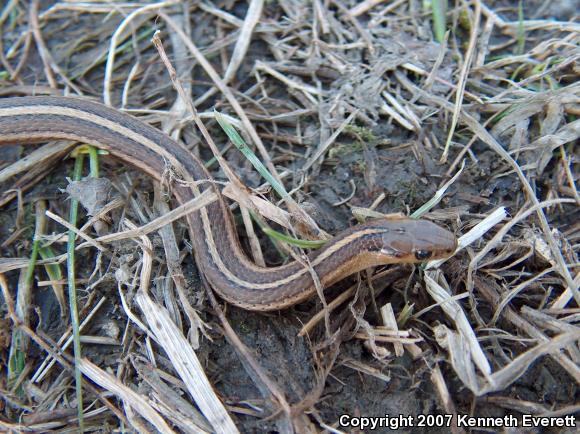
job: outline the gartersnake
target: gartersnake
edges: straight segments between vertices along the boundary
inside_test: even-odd
[[[74,140],[101,148],[159,180],[169,165],[184,182],[174,184],[173,189],[180,204],[190,200],[207,189],[214,189],[218,194],[218,200],[186,216],[198,267],[214,290],[225,300],[244,309],[266,311],[286,308],[309,298],[316,290],[311,271],[305,265],[295,261],[279,267],[263,268],[248,259],[241,246],[227,205],[213,182],[195,182],[212,179],[201,162],[186,149],[163,133],[133,117],[103,105],[81,99],[61,97],[24,97],[0,99],[0,145],[37,143],[57,139]],[[448,257],[456,250],[456,238],[452,233],[428,221],[408,219],[380,219],[356,226],[340,233],[321,248],[308,255],[308,262],[324,287],[360,270],[383,264],[414,263]]]

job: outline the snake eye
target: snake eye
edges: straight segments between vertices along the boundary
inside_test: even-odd
[[[417,250],[419,251],[415,251],[415,256],[417,260],[425,260],[431,257],[432,256],[432,252],[427,250]]]

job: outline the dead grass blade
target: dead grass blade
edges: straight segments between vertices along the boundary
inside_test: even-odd
[[[115,377],[99,368],[88,360],[83,358],[77,362],[82,373],[94,382],[123,400],[124,403],[139,413],[139,415],[149,422],[160,432],[166,434],[173,434],[174,432],[165,421],[143,396],[124,385]]]
[[[146,320],[148,325],[169,358],[172,364],[185,384],[189,393],[211,425],[215,432],[222,433],[238,433],[236,426],[216,394],[205,373],[204,369],[188,341],[179,329],[174,324],[165,308],[158,306],[145,292],[141,291],[137,295],[136,300]]]

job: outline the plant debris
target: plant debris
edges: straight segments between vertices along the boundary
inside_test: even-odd
[[[85,206],[76,229],[67,222],[70,202],[63,192],[74,165],[67,156],[75,144],[61,141],[36,147],[0,147],[0,429],[9,432],[127,431],[146,432],[348,432],[399,428],[415,431],[438,427],[444,432],[497,431],[499,419],[517,429],[544,427],[556,432],[573,432],[579,411],[580,215],[578,181],[580,122],[579,48],[580,27],[574,2],[310,1],[197,2],[169,0],[158,2],[22,2],[11,0],[0,8],[0,96],[69,95],[100,100],[151,124],[180,141],[205,163],[231,205],[245,249],[255,262],[275,266],[303,256],[305,243],[283,241],[301,237],[321,241],[361,220],[396,213],[430,219],[458,234],[459,246],[451,258],[419,266],[399,265],[359,273],[291,309],[269,314],[242,311],[214,297],[197,270],[183,215],[216,200],[210,192],[178,207],[172,200],[172,188],[179,180],[169,166],[160,184],[107,155],[99,155],[100,173],[65,188]],[[68,242],[75,241],[79,341],[75,342],[63,294]],[[35,206],[48,206],[43,231],[35,236]],[[232,133],[252,163],[230,143],[220,124]],[[33,247],[44,252],[30,270]]]

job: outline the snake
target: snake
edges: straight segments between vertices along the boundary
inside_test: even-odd
[[[179,205],[193,200],[209,189],[217,193],[217,199],[185,216],[197,266],[207,283],[225,301],[246,310],[259,311],[281,310],[305,301],[317,293],[317,288],[326,288],[352,274],[379,265],[418,263],[451,257],[457,248],[457,240],[454,234],[428,220],[405,218],[379,218],[353,226],[337,234],[320,248],[312,251],[305,256],[278,266],[259,266],[247,256],[241,245],[231,211],[221,191],[201,161],[184,146],[156,128],[126,113],[85,98],[53,96],[27,96],[0,98],[0,145],[20,145],[35,144],[57,140],[70,140],[95,146],[161,182],[168,168],[181,180],[172,184],[172,192]]]

